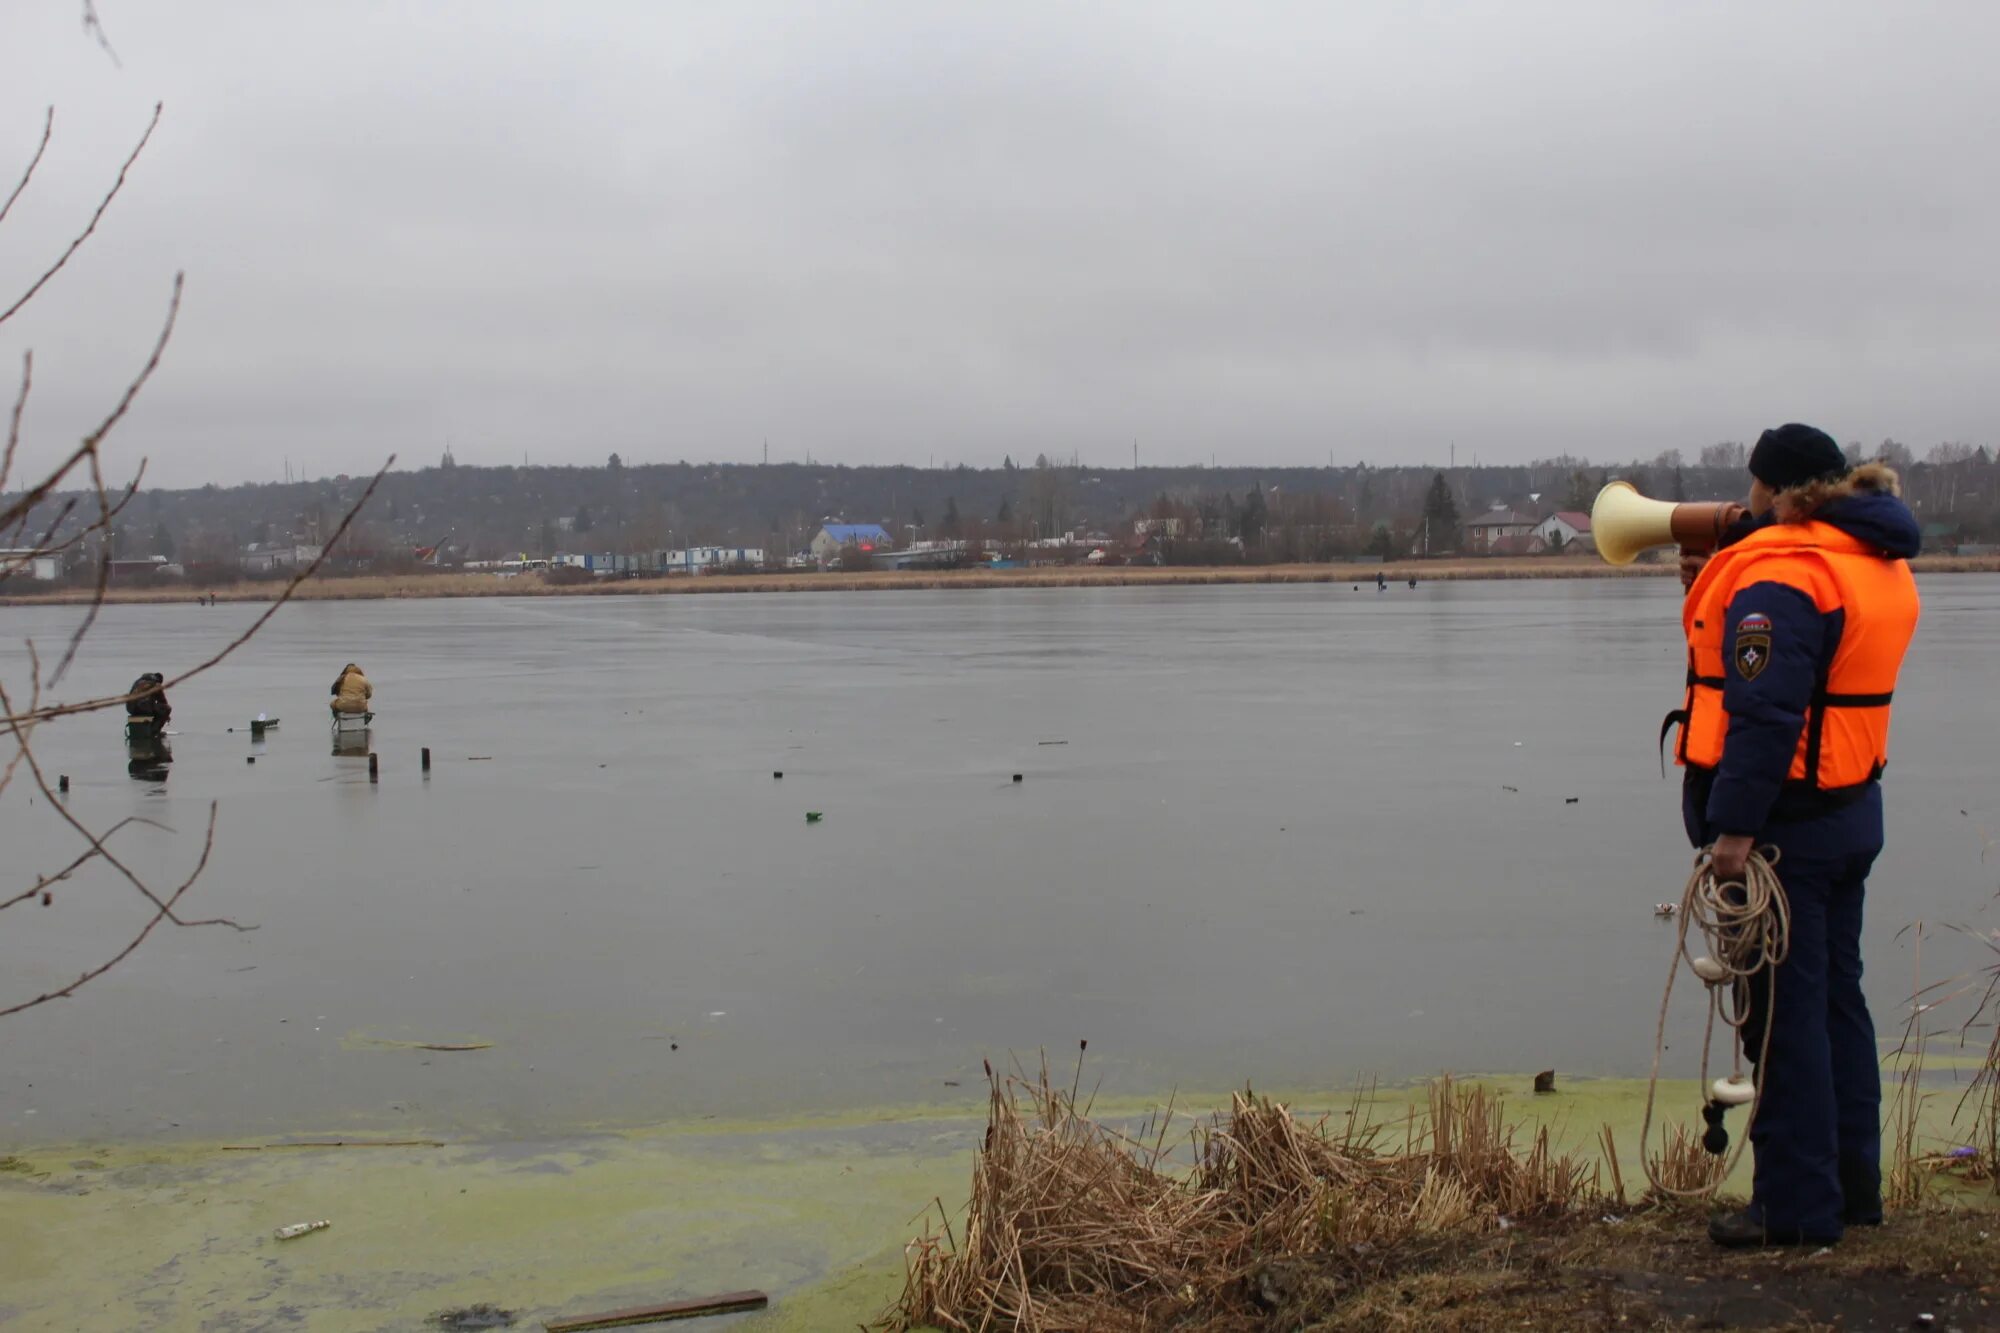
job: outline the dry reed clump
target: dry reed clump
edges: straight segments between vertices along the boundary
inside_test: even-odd
[[[1972,1113],[1967,1146],[1973,1154],[1971,1161],[1952,1153],[1945,1166],[1966,1181],[1990,1184],[1995,1193],[2000,1193],[2000,961],[1994,961],[1983,970],[1985,982],[1974,1009],[1960,1029],[1961,1039],[1983,1026],[1991,1031],[1977,1074],[1955,1107],[1952,1120],[1956,1123],[1969,1107]],[[2000,930],[1975,931],[1967,929],[1958,932],[1979,942],[1991,954],[2000,959]]]
[[[1651,1166],[1649,1179],[1658,1181],[1665,1190],[1677,1192],[1668,1195],[1649,1187],[1647,1198],[1649,1202],[1669,1207],[1682,1206],[1686,1196],[1714,1189],[1720,1185],[1729,1164],[1729,1157],[1711,1154],[1702,1146],[1702,1136],[1685,1123],[1660,1126],[1658,1151],[1642,1145]]]
[[[1922,966],[1923,952],[1929,933],[1926,923],[1918,920],[1898,935],[1912,937],[1916,972],[1901,1040],[1885,1062],[1895,1075],[1885,1129],[1884,1200],[1892,1209],[1919,1206],[1933,1197],[1934,1187],[1943,1186],[1948,1196],[1968,1186],[1985,1186],[2000,1195],[2000,1020],[2000,962],[1925,984]],[[1954,1099],[1926,1089],[1930,1040],[1944,1034],[1930,1028],[1939,1011],[1961,1000],[1969,1002],[1969,1012],[1961,1005],[1955,1044],[1979,1051],[1977,1065]],[[2000,957],[2000,931],[1952,926],[1949,931]],[[1923,1134],[1929,1103],[1950,1101],[1938,1132]],[[1973,1033],[1988,1031],[1983,1050],[1973,1044]],[[1994,845],[1982,828],[1983,856]]]
[[[1045,1065],[1037,1078],[990,1076],[989,1120],[961,1230],[944,1213],[908,1247],[906,1290],[881,1325],[895,1333],[925,1325],[954,1330],[1034,1330],[1038,1333],[1253,1326],[1258,1320],[1245,1278],[1269,1260],[1328,1253],[1375,1254],[1446,1233],[1494,1230],[1503,1218],[1559,1216],[1600,1199],[1598,1166],[1554,1150],[1545,1129],[1521,1147],[1497,1097],[1441,1078],[1431,1089],[1428,1107],[1406,1121],[1400,1151],[1385,1151],[1386,1128],[1367,1119],[1362,1097],[1341,1121],[1303,1122],[1277,1103],[1246,1093],[1195,1132],[1182,1165],[1159,1132],[1128,1134],[1092,1119],[1070,1091],[1052,1085]]]

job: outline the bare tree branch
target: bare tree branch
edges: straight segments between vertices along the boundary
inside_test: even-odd
[[[157,891],[110,847],[111,840],[134,824],[163,827],[149,820],[130,816],[97,833],[52,786],[33,749],[34,732],[47,713],[42,659],[32,639],[26,643],[30,667],[26,707],[18,713],[4,680],[0,680],[0,731],[12,740],[14,752],[0,771],[0,796],[24,770],[51,811],[82,840],[82,849],[58,871],[31,875],[26,885],[0,898],[0,912],[31,901],[52,905],[54,887],[99,862],[124,879],[150,906],[147,920],[125,945],[66,985],[0,1009],[2,1018],[69,995],[130,957],[163,921],[178,927],[223,925],[239,931],[255,929],[221,917],[194,921],[179,914],[178,904],[205,870],[213,850],[218,808],[212,803],[202,852],[189,876],[169,892]],[[94,626],[106,596],[114,524],[136,494],[147,469],[143,458],[130,482],[116,492],[106,479],[103,447],[157,369],[176,325],[184,287],[184,276],[176,274],[166,316],[147,359],[106,416],[38,481],[0,509],[0,532],[12,539],[35,523],[38,508],[80,468],[86,471],[95,514],[77,530],[62,536],[80,505],[79,496],[64,496],[28,556],[56,555],[104,534],[96,594],[47,684],[60,680]],[[15,315],[45,287],[93,235],[160,122],[162,108],[156,104],[151,120],[85,227],[14,303],[0,312],[0,324]],[[4,451],[0,451],[0,491],[11,478],[21,441],[25,407],[33,386],[33,357],[24,355],[19,389],[8,417]],[[1,221],[30,184],[50,142],[54,117],[50,108],[36,152],[0,210]],[[165,689],[145,686],[137,694],[61,709],[62,714],[94,711]],[[84,24],[115,60],[91,0],[84,0]],[[373,482],[341,526],[342,533],[374,491]],[[247,633],[196,671],[218,662],[251,636]],[[17,563],[0,568],[0,582],[18,571]],[[269,620],[268,611],[250,633]]]
[[[60,486],[68,474],[87,459],[95,455],[110,432],[127,413],[138,394],[157,368],[178,316],[185,275],[176,273],[168,313],[148,360],[134,380],[129,383],[115,408],[95,429],[85,436],[71,453],[34,487],[27,490],[11,505],[0,513],[0,526],[13,521],[17,514],[27,511]]]
[[[4,771],[0,771],[0,794],[3,794],[12,781],[19,766],[31,751],[25,739],[32,734],[33,728],[29,727],[20,732],[15,754],[10,758]],[[25,642],[31,665],[31,702],[39,704],[40,659],[34,641],[30,637]],[[4,687],[4,680],[0,680],[0,687]]]
[[[23,416],[32,385],[33,354],[31,349],[24,352],[21,386],[11,411],[7,438],[4,455],[0,455],[0,494],[4,494],[18,447]]]
[[[0,515],[0,527],[21,520],[81,463],[88,460],[98,499],[98,520],[89,530],[108,525],[115,511],[104,492],[104,475],[97,456],[105,438],[132,407],[132,402],[158,367],[168,339],[174,337],[174,320],[180,316],[180,291],[183,274],[174,274],[174,296],[166,309],[166,320],[146,362],[118,400],[118,406],[57,465],[35,486],[31,486]],[[138,487],[138,476],[146,475],[146,460],[141,459],[140,469],[126,492],[126,501]],[[108,563],[103,576],[111,576]],[[102,597],[102,579],[97,593]],[[115,508],[124,508],[123,501]]]
[[[0,204],[0,221],[4,221],[15,202],[25,190],[41,160],[51,139],[54,109],[53,104],[46,109],[44,126],[39,144],[24,173],[7,198],[4,204]]]
[[[85,972],[68,985],[22,1002],[0,1009],[0,1017],[5,1017],[73,994],[84,985],[106,973],[139,948],[163,919],[183,925],[214,924],[207,922],[180,922],[174,917],[173,908],[199,878],[205,869],[213,849],[218,806],[211,802],[205,842],[198,862],[186,879],[168,895],[145,925],[124,948],[103,963]]]
[[[162,115],[163,103],[156,103],[152,117],[145,131],[120,170],[110,190],[100,202],[84,230],[75,237],[57,260],[10,306],[0,313],[0,325],[4,323],[26,305],[56,275],[91,236],[113,201],[122,189],[129,171],[145,148]]]
[[[0,911],[42,895],[58,883],[68,879],[71,875],[98,855],[94,847],[80,854],[76,859],[59,871],[41,876],[31,885],[10,898],[0,899]],[[128,816],[107,829],[99,841],[107,842],[124,828],[135,825],[149,827],[162,831],[171,832],[165,825],[153,820],[137,816]]]
[[[67,808],[35,758],[30,741],[34,727],[50,718],[113,707],[127,701],[157,694],[219,664],[261,630],[303,582],[313,574],[355,521],[396,459],[390,457],[341,520],[317,558],[302,570],[254,623],[219,652],[169,682],[105,700],[45,708],[41,704],[43,685],[39,656],[30,640],[31,692],[27,709],[17,715],[4,683],[0,681],[0,720],[15,740],[16,750],[0,783],[3,792],[19,764],[25,764],[36,786],[54,811],[85,841],[85,851],[55,875],[38,876],[33,886],[1,901],[0,910],[46,894],[52,884],[70,877],[93,860],[110,866],[153,906],[154,914],[133,940],[104,963],[88,971],[67,986],[0,1010],[1,1018],[71,994],[128,958],[163,920],[180,927],[222,925],[241,932],[256,929],[227,918],[186,920],[177,913],[178,903],[206,867],[213,842],[216,812],[212,805],[207,838],[200,861],[185,882],[164,897],[107,847],[111,838],[135,819],[122,820],[101,834],[93,832]],[[130,497],[130,491],[114,506],[108,506],[95,447],[89,453],[102,512],[115,513]],[[102,584],[90,610],[93,619],[103,600]],[[72,658],[82,633],[73,638],[65,662]]]
[[[163,898],[135,872],[110,852],[105,843],[110,834],[100,835],[92,833],[66,806],[51,787],[33,754],[29,750],[25,758],[31,775],[49,805],[86,841],[89,859],[101,860],[115,870],[174,924],[185,927],[223,925],[240,932],[256,930],[256,926],[246,926],[225,918],[185,921],[172,913],[172,899]],[[19,729],[14,729],[18,741],[20,735]],[[4,698],[4,690],[0,690],[0,698]]]
[[[59,547],[55,543],[55,534],[77,506],[77,501],[73,496],[64,499],[56,514],[45,528],[42,537],[26,549],[38,554],[47,554],[66,549],[82,537],[81,532],[77,538],[64,541]],[[28,516],[24,514],[17,520],[8,534],[7,541],[10,546],[19,546],[18,534],[25,525]],[[15,563],[0,571],[0,581],[14,576],[22,567]]]
[[[100,517],[92,528],[106,533],[99,565],[98,581],[95,594],[85,615],[72,635],[56,670],[49,680],[51,686],[58,683],[74,660],[77,652],[101,611],[114,556],[111,532],[113,510],[108,501],[102,470],[100,452],[92,447],[88,459]],[[127,499],[135,492],[128,491]]]
[[[337,526],[317,557],[290,580],[271,604],[243,633],[211,657],[164,682],[157,690],[176,688],[186,681],[213,668],[244,645],[288,602],[299,587],[318,570],[359,515],[396,459],[392,454]],[[127,693],[74,703],[31,708],[19,714],[12,713],[12,704],[0,696],[0,707],[8,711],[0,715],[0,725],[9,726],[47,721],[55,718],[116,707],[141,696]]]
[[[83,26],[86,34],[94,36],[97,42],[111,60],[115,67],[122,69],[122,62],[109,42],[108,37],[96,12],[94,0],[82,0],[83,16]]]
[[[115,520],[137,495],[138,479],[146,471],[143,459],[139,472],[108,511],[105,519],[96,520],[59,541],[55,535],[68,515],[79,506],[75,497],[66,498],[56,517],[44,528],[41,536],[30,547],[38,557],[61,554],[81,545],[91,536],[110,527],[108,520]]]

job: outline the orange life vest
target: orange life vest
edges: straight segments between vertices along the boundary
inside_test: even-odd
[[[1844,611],[1840,638],[1820,664],[1820,673],[1787,779],[1825,791],[1857,787],[1878,777],[1887,761],[1890,708],[1898,672],[1919,618],[1920,601],[1907,561],[1890,558],[1834,525],[1814,521],[1766,526],[1712,556],[1687,596],[1683,616],[1689,651],[1687,697],[1676,759],[1683,765],[1713,768],[1721,762],[1729,720],[1724,704],[1728,605],[1739,590],[1759,582],[1778,582],[1802,592],[1822,615]]]

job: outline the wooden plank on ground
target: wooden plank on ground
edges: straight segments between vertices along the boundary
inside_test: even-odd
[[[763,1309],[768,1305],[768,1295],[759,1291],[744,1291],[699,1299],[679,1301],[545,1321],[544,1326],[547,1333],[582,1333],[586,1330],[605,1329]]]

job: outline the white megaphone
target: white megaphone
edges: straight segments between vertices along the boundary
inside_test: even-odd
[[[1608,563],[1621,566],[1632,563],[1642,551],[1655,547],[1677,544],[1684,552],[1710,553],[1719,547],[1724,532],[1746,512],[1743,505],[1727,502],[1676,503],[1645,498],[1629,481],[1612,481],[1601,490],[1594,503],[1591,516],[1592,532],[1599,554]]]

